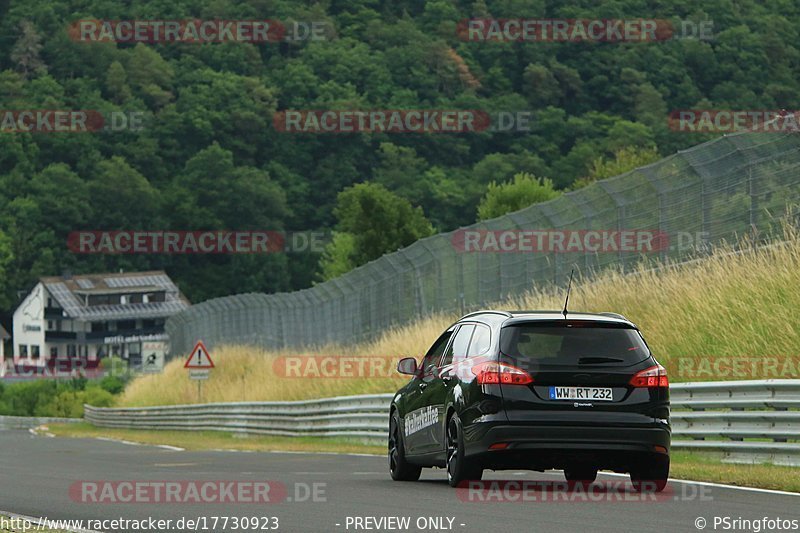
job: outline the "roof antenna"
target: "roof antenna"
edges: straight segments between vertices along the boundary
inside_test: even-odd
[[[571,272],[566,294],[564,306],[562,313],[565,320],[567,319],[568,309],[568,304],[571,288],[573,278],[574,274],[574,267]]]

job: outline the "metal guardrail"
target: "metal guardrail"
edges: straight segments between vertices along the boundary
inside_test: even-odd
[[[39,417],[12,416],[0,415],[0,429],[28,429],[37,427],[44,424],[57,423],[72,423],[81,422],[80,418]]]
[[[761,462],[800,466],[800,380],[761,380],[727,382],[681,383],[671,385],[673,447],[677,449],[713,451],[723,453],[725,461],[750,463]],[[206,431],[218,431],[287,436],[337,436],[384,442],[388,431],[388,409],[393,393],[290,402],[221,403],[133,408],[97,408],[85,405],[85,419],[91,423],[101,427]]]
[[[88,422],[101,427],[206,431],[219,431],[288,436],[328,436],[351,437],[384,441],[388,432],[388,408],[393,394],[369,395],[341,397],[305,401],[212,403],[208,404],[164,406],[136,408],[98,408],[86,405],[84,417]]]
[[[766,462],[800,467],[800,380],[755,380],[751,381],[682,383],[671,385],[673,448],[713,451],[723,453],[726,461],[742,463]]]

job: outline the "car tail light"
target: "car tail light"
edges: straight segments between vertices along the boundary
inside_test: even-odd
[[[629,382],[630,385],[634,387],[668,387],[669,385],[667,374],[664,367],[660,365],[656,365],[636,373]]]
[[[472,367],[472,372],[476,375],[478,384],[526,385],[533,382],[532,376],[526,371],[513,366],[502,363],[494,362],[487,362]]]

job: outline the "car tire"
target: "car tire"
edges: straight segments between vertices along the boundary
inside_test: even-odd
[[[480,465],[470,462],[465,455],[463,431],[462,425],[458,416],[454,414],[448,421],[446,432],[446,467],[449,486],[456,487],[464,481],[475,480],[482,479],[483,469]]]
[[[597,469],[591,468],[582,467],[578,468],[564,469],[564,476],[568,483],[568,488],[571,490],[579,486],[584,487],[589,485],[595,481],[598,473]]]
[[[421,474],[422,467],[411,464],[406,460],[402,434],[399,416],[395,410],[390,419],[390,427],[388,445],[388,456],[390,472],[392,479],[396,481],[417,481]]]
[[[631,470],[630,477],[635,491],[640,492],[661,492],[666,487],[669,475],[670,463],[669,457],[661,456],[654,456],[651,461],[645,464],[641,464]]]

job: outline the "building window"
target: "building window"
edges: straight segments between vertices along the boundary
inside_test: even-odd
[[[143,298],[142,294],[131,294],[129,298],[130,303],[134,304],[137,303],[141,303],[143,302]]]
[[[24,357],[27,358],[28,356],[28,346],[24,344],[20,344],[19,347],[19,353],[20,357]]]
[[[47,328],[49,331],[53,331],[53,321],[49,320],[47,322]]]
[[[119,297],[115,295],[88,295],[88,306],[104,305],[108,305],[112,304],[119,303]]]
[[[50,356],[53,360],[54,359],[58,357],[58,347],[56,346],[52,346],[50,349]]]
[[[72,358],[76,357],[76,346],[73,344],[68,344],[67,347],[67,357]]]
[[[40,349],[39,345],[31,345],[31,355],[32,359],[39,359],[40,355]]]
[[[136,329],[136,325],[135,320],[126,320],[124,321],[118,321],[117,324],[117,330],[119,331],[134,330]]]
[[[91,331],[94,332],[103,332],[108,331],[107,323],[103,322],[92,322],[91,325]]]

